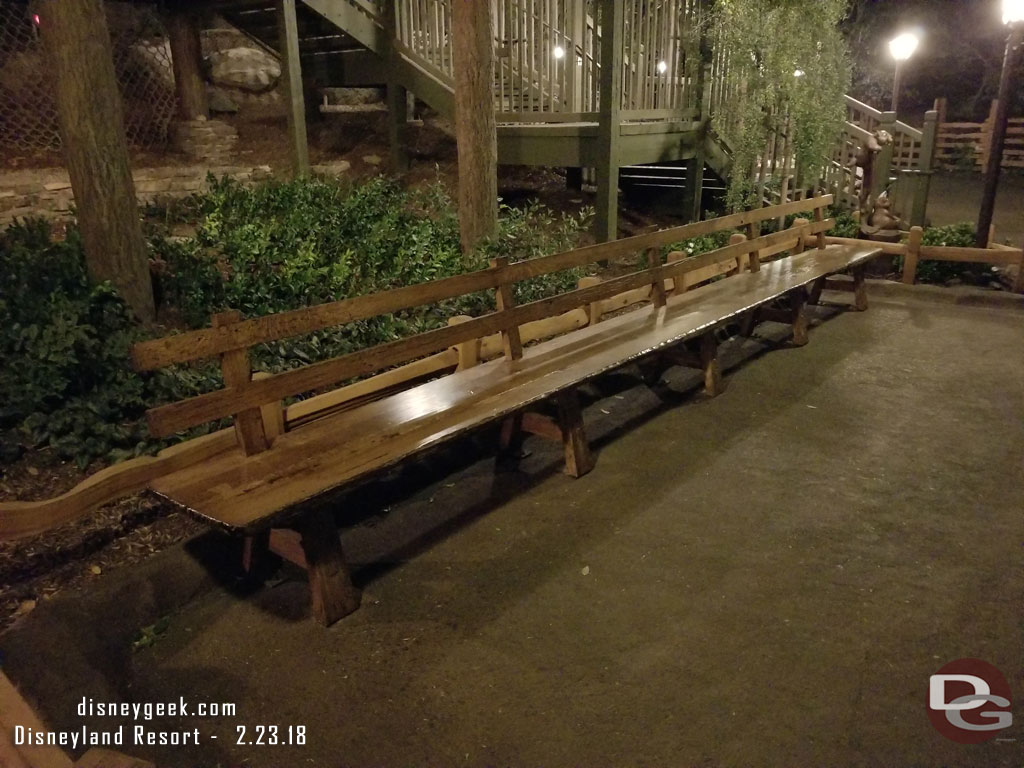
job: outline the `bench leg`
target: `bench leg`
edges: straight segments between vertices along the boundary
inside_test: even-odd
[[[558,420],[562,433],[562,438],[565,460],[565,472],[573,477],[579,477],[590,471],[595,464],[587,441],[577,392],[573,389],[560,392],[555,398],[558,414]]]
[[[866,265],[863,264],[852,267],[851,272],[853,278],[854,300],[853,307],[858,311],[866,311],[868,308],[868,302],[865,278],[866,272]]]
[[[755,307],[744,314],[740,323],[740,335],[744,337],[749,337],[753,336],[756,327],[760,319],[760,307]]]
[[[714,332],[709,332],[700,337],[700,356],[701,366],[704,372],[705,392],[709,397],[714,397],[722,393],[724,389],[718,356],[718,343]]]
[[[518,412],[507,417],[502,421],[499,436],[499,444],[495,462],[497,471],[515,471],[524,455],[522,446],[524,438],[523,423],[523,412]]]
[[[809,304],[815,305],[819,304],[822,291],[824,289],[827,278],[825,277],[820,277],[812,283],[808,300]]]
[[[806,307],[808,298],[806,289],[802,287],[789,292],[789,296],[791,304],[791,319],[793,331],[792,343],[797,346],[802,346],[808,344],[808,327],[809,321]]]
[[[271,550],[270,538],[271,534],[269,529],[246,536],[243,541],[242,556],[242,566],[244,577],[249,583],[259,583],[270,575],[280,563],[278,556]]]
[[[306,514],[299,522],[302,549],[305,557],[311,593],[312,612],[314,617],[320,624],[328,626],[357,609],[360,603],[361,595],[352,583],[350,573],[341,548],[338,531],[330,514],[325,509]]]

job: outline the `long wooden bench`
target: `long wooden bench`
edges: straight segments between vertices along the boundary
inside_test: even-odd
[[[824,234],[833,223],[823,217],[831,196],[742,213],[514,264],[500,259],[478,272],[276,315],[243,320],[234,312],[217,315],[212,327],[137,344],[132,354],[138,370],[151,370],[211,357],[220,358],[225,388],[149,411],[150,432],[161,437],[225,417],[233,417],[235,441],[222,451],[207,450],[198,462],[167,462],[159,472],[147,472],[146,486],[220,528],[247,535],[247,559],[250,563],[269,547],[307,568],[316,618],[327,625],[358,607],[360,595],[351,582],[332,515],[315,501],[440,443],[492,422],[502,423],[500,454],[513,457],[524,432],[556,440],[563,444],[567,473],[578,477],[593,467],[575,388],[597,376],[635,360],[657,356],[702,369],[711,395],[721,390],[715,329],[738,320],[749,333],[757,317],[791,322],[795,344],[807,343],[807,302],[815,302],[823,289],[853,290],[856,308],[866,308],[862,268],[880,252],[869,244],[825,247]],[[256,345],[484,290],[495,290],[498,310],[475,318],[457,318],[445,327],[275,375],[252,375],[248,349]],[[609,280],[584,279],[575,291],[516,306],[513,287],[522,280],[640,252],[647,253],[647,267]],[[745,227],[725,248],[691,258],[681,252],[661,258],[663,247],[697,235]],[[760,222],[810,210],[815,220],[798,220],[793,228],[759,237]],[[384,372],[284,409],[281,400],[379,371]],[[553,399],[557,418],[543,415],[532,406]],[[833,275],[850,271],[853,280],[831,281]]]

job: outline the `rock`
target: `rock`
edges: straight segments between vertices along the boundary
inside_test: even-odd
[[[343,160],[322,164],[312,165],[312,171],[317,174],[328,176],[335,176],[347,172],[351,166],[350,162]]]
[[[1006,286],[1012,288],[1016,285],[1020,270],[1020,266],[1016,264],[1003,265],[1005,266],[995,267],[994,269],[998,276],[999,281]]]
[[[275,87],[281,75],[281,66],[277,59],[265,51],[249,47],[238,47],[211,53],[207,58],[210,81],[216,85],[231,87],[255,93],[261,93]]]
[[[224,93],[221,89],[212,88],[208,90],[209,100],[209,108],[212,113],[224,113],[233,114],[239,112],[239,105]]]
[[[238,137],[236,129],[226,123],[216,120],[175,121],[170,127],[169,132],[170,146],[175,150],[189,157],[215,164],[228,164]]]

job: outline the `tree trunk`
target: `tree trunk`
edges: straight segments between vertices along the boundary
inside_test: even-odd
[[[455,78],[455,124],[458,149],[460,233],[463,251],[467,253],[484,238],[495,233],[497,228],[497,160],[496,129],[492,91],[493,83],[493,38],[490,1],[458,0],[452,4],[452,25]]]
[[[54,78],[53,85],[66,164],[68,168],[90,276],[95,280],[112,282],[141,321],[152,321],[155,313],[146,242],[143,238],[125,139],[122,105],[113,65],[111,45],[102,0],[53,0],[41,7],[41,28]]]
[[[195,13],[184,10],[177,9],[167,12],[165,19],[172,59],[178,105],[178,116],[183,120],[194,120],[199,117],[208,117],[208,103],[205,82],[201,71],[202,51],[197,17]]]

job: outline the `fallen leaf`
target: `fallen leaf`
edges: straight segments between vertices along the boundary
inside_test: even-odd
[[[94,575],[99,575],[103,572],[102,571],[101,567],[97,565],[92,565],[90,568],[90,572]]]
[[[589,574],[590,570],[589,566],[584,566],[581,570],[581,574],[585,576]]]
[[[28,614],[35,608],[37,604],[35,600],[25,600],[20,603],[13,616],[20,616]]]

